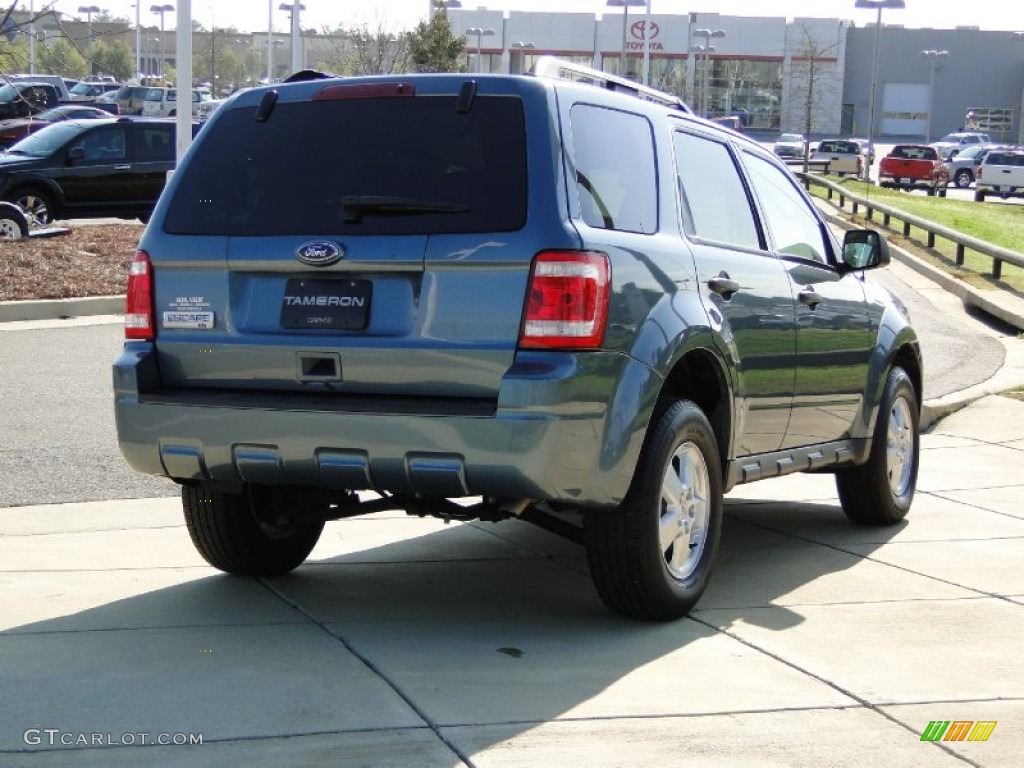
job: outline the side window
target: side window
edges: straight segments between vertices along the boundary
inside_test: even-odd
[[[172,133],[172,129],[168,126],[145,126],[136,133],[136,156],[139,161],[174,161],[175,148]]]
[[[754,190],[760,202],[775,251],[819,262],[828,262],[828,251],[821,222],[811,206],[801,194],[791,174],[766,160],[755,155],[745,154],[745,161]]]
[[[592,227],[650,234],[657,231],[657,185],[656,164],[652,130],[648,121],[642,116],[589,105],[575,105],[570,114],[577,191],[582,217],[585,223]]]
[[[101,163],[122,160],[126,157],[126,144],[125,131],[123,127],[112,126],[90,131],[84,136],[70,145],[69,150],[80,148],[84,151],[83,161]]]
[[[677,131],[674,136],[675,164],[680,187],[684,230],[688,235],[752,249],[761,249],[761,243],[750,202],[732,155],[726,145],[713,140]]]

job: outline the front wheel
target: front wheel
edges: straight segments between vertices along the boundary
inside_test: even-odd
[[[10,196],[9,201],[18,206],[25,214],[29,221],[30,228],[50,224],[54,217],[53,203],[47,194],[39,190],[29,188],[17,191]]]
[[[684,617],[695,605],[708,583],[722,528],[722,473],[716,438],[703,412],[691,401],[679,401],[670,406],[653,424],[642,451],[631,488],[618,510],[588,512],[585,525],[586,549],[592,577],[601,599],[612,610],[626,616],[664,621]]]
[[[837,490],[843,511],[852,522],[865,525],[892,525],[903,519],[909,510],[915,492],[919,461],[919,414],[918,397],[909,376],[902,368],[894,367],[889,373],[878,412],[870,455],[865,464],[836,471]]]
[[[318,541],[324,525],[322,517],[289,496],[287,489],[243,487],[243,493],[233,494],[211,490],[202,484],[182,486],[183,510],[187,527],[195,548],[209,564],[225,572],[247,576],[273,576],[291,571],[304,561]]]
[[[957,171],[954,177],[954,181],[957,188],[962,189],[968,188],[973,181],[973,175],[971,171],[966,169],[962,169]]]

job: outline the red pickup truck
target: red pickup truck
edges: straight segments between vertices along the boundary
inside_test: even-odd
[[[929,196],[937,195],[941,197],[945,196],[948,183],[948,169],[935,149],[929,146],[904,144],[894,146],[888,155],[881,159],[879,166],[879,186],[909,190],[915,188],[924,188]]]

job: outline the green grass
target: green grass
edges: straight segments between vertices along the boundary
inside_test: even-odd
[[[860,181],[828,177],[852,193],[960,232],[971,237],[1018,252],[1024,252],[1024,206],[986,202],[982,203],[916,195],[880,187]],[[1024,269],[1004,262],[1001,279],[997,281],[991,275],[992,259],[967,248],[963,267],[955,264],[956,245],[938,236],[934,248],[927,248],[927,234],[918,228],[911,228],[909,240],[902,237],[903,222],[894,218],[888,228],[898,236],[892,238],[897,244],[910,246],[911,250],[937,266],[977,287],[999,288],[1024,292]],[[827,199],[827,189],[812,184],[811,193],[815,196]],[[875,228],[882,228],[883,215],[876,211],[869,225]],[[856,220],[864,221],[862,208]],[[850,217],[850,205],[847,201],[846,213]]]

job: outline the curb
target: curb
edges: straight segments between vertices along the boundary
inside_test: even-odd
[[[47,320],[68,318],[92,315],[123,314],[125,305],[125,296],[121,295],[46,300],[8,301],[0,301],[0,322]]]

